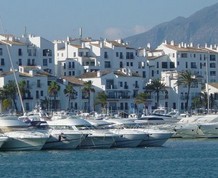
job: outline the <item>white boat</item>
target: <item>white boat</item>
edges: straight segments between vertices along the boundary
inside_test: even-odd
[[[206,123],[210,123],[216,121],[218,121],[218,119],[217,115],[196,115],[198,116],[193,116],[184,118],[179,121],[175,126],[174,131],[175,129],[176,133],[174,136],[174,137],[191,138],[204,138],[208,136],[206,135],[205,135],[202,129],[203,129],[203,127],[199,128],[199,126],[204,124]]]
[[[30,128],[30,125],[19,120],[17,116],[9,115],[5,115],[7,116],[1,116],[0,119],[0,128],[4,135],[8,137],[8,138],[4,143],[1,148],[1,150],[12,151],[10,150],[15,150],[19,151],[24,150],[39,150],[42,148],[49,136],[49,134],[45,131],[39,131],[35,129]]]
[[[107,119],[109,120],[105,120],[111,124],[112,124],[110,131],[116,134],[121,135],[121,137],[117,137],[115,140],[115,142],[113,145],[113,147],[117,147],[121,148],[121,147],[125,148],[129,147],[130,148],[137,147],[144,139],[148,138],[148,134],[145,133],[145,132],[132,128],[133,127],[137,124],[133,122],[135,121],[131,119]]]
[[[205,137],[212,138],[218,138],[218,115],[214,115],[214,119],[212,120],[210,121],[212,122],[199,123],[198,126],[201,131],[202,131],[205,136]]]
[[[68,128],[80,133],[85,136],[84,139],[80,139],[81,142],[79,144],[77,148],[110,148],[114,142],[114,137],[115,135],[111,133],[106,130],[97,130],[93,129],[93,126],[87,121],[79,117],[73,116],[68,116],[67,118],[63,119],[55,120],[56,123],[63,126],[64,125]],[[46,122],[48,123],[49,126],[50,124],[50,122]],[[55,121],[50,121],[53,122]]]
[[[48,139],[43,147],[43,149],[62,149],[60,150],[69,149],[76,149],[81,142],[87,137],[87,134],[82,133],[81,131],[75,130],[71,127],[70,126],[69,120],[65,119],[60,119],[62,120],[47,121],[47,123],[50,129],[49,131],[50,135],[49,139]]]
[[[0,149],[6,151],[28,151],[37,150],[41,150],[46,141],[49,137],[49,135],[45,133],[36,131],[31,131],[25,130],[27,131],[16,131],[6,132],[5,135],[9,138],[4,143]]]
[[[171,138],[174,133],[174,132],[166,130],[157,129],[153,129],[152,128],[148,129],[138,129],[142,131],[144,131],[147,135],[148,133],[148,138],[144,139],[139,145],[139,147],[158,147],[163,146],[163,145],[167,140]]]
[[[143,140],[148,138],[148,136],[145,132],[134,129],[130,129],[126,128],[128,129],[110,129],[110,131],[116,134],[121,135],[122,135],[121,137],[117,137],[114,142],[113,147],[122,148],[133,148],[139,146],[140,144]]]
[[[8,140],[8,137],[6,135],[2,134],[0,134],[0,149],[4,143]]]
[[[199,129],[202,131],[205,136],[205,137],[212,138],[218,138],[218,122],[215,122],[211,123],[202,123],[198,125]]]

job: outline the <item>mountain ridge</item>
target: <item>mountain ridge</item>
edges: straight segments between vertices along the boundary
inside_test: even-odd
[[[214,44],[218,43],[218,2],[215,5],[209,6],[197,11],[188,17],[187,18],[179,16],[175,18],[170,21],[161,23],[155,26],[151,29],[145,32],[125,38],[124,41],[129,43],[128,44],[133,47],[146,47],[147,44],[150,43],[151,47],[155,48],[159,45],[165,40],[170,41],[174,40],[177,44],[181,42],[190,43],[204,45],[205,43],[210,44]]]

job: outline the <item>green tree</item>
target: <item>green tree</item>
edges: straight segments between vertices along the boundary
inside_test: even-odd
[[[134,101],[136,105],[141,104],[145,105],[144,106],[144,108],[146,108],[148,97],[149,95],[147,93],[141,92],[143,93],[138,93],[135,98]]]
[[[51,81],[49,86],[48,89],[48,93],[55,98],[54,99],[53,102],[54,100],[54,110],[58,109],[57,108],[57,104],[56,99],[58,93],[60,89],[60,86],[56,83],[58,82],[52,81]]]
[[[91,92],[95,92],[95,90],[92,86],[92,81],[86,81],[88,82],[84,82],[83,92],[85,92],[88,97],[88,101],[89,105],[88,108],[88,112],[90,112],[91,106],[91,97],[90,99]]]
[[[156,93],[156,99],[157,107],[159,107],[160,93],[161,92],[162,92],[166,91],[166,87],[165,84],[161,83],[161,80],[159,79],[155,79],[150,82],[152,83],[147,84],[147,87],[146,85],[145,90],[149,92],[153,92]]]
[[[103,112],[106,112],[107,102],[107,96],[105,92],[103,91],[102,91],[98,93],[96,97],[96,102],[95,103],[96,105],[101,104],[102,109],[103,107]]]
[[[18,85],[20,90],[21,98],[23,98],[24,97],[27,90],[27,88],[26,81],[23,80],[19,82]]]
[[[2,103],[3,103],[3,109],[4,111],[9,109],[11,106],[11,100],[6,98],[7,99],[4,99]]]
[[[13,81],[8,81],[8,82],[7,84],[3,86],[3,89],[7,98],[11,100],[12,100],[14,107],[14,108],[16,112],[18,111],[17,108],[16,102],[17,88],[16,83]]]
[[[76,93],[76,92],[73,87],[73,85],[74,84],[70,83],[67,85],[66,86],[65,90],[64,88],[64,93],[68,98],[68,109],[70,109],[70,102],[72,98],[73,98]]]
[[[176,84],[179,86],[183,86],[187,87],[187,94],[185,108],[187,112],[189,108],[188,104],[189,106],[189,98],[191,86],[194,85],[198,84],[198,80],[195,75],[193,75],[191,71],[186,70],[186,71],[181,72],[178,74],[178,78]]]

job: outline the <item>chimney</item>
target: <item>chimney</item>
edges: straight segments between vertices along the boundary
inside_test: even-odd
[[[174,46],[174,41],[172,40],[170,44],[173,46]]]

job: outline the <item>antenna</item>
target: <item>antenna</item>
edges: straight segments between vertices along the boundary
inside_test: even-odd
[[[15,81],[18,91],[18,94],[20,99],[23,112],[24,115],[26,113],[25,110],[21,95],[21,92],[19,87],[17,78],[15,74],[15,71],[11,56],[9,48],[9,44],[6,44],[6,46],[10,62],[11,66]],[[3,33],[4,35],[4,30],[2,20],[0,16],[1,29],[2,28]]]

